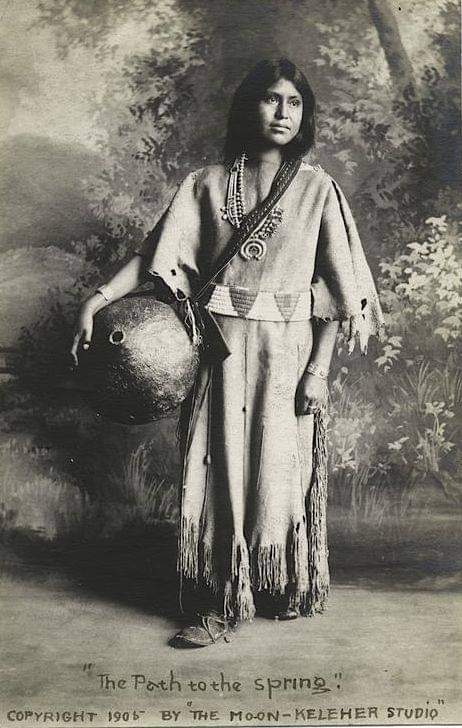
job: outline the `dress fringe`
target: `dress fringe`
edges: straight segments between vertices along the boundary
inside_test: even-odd
[[[199,577],[199,567],[198,548],[199,544],[197,528],[191,520],[182,516],[180,526],[177,562],[177,570],[184,576],[197,582]]]
[[[218,576],[211,544],[199,541],[198,527],[189,519],[182,517],[181,524],[177,565],[180,574],[198,583],[202,579],[216,594],[223,582],[224,615],[231,620],[253,620],[255,609],[252,588],[272,594],[284,594],[288,589],[290,606],[299,608],[302,615],[311,616],[324,610],[329,590],[329,576],[326,517],[327,491],[327,434],[326,409],[315,414],[314,428],[313,469],[311,485],[306,504],[307,524],[302,523],[294,524],[289,544],[270,544],[249,550],[246,543],[233,535],[232,540],[228,576],[222,581]]]
[[[206,583],[211,589],[214,594],[217,594],[219,590],[219,583],[218,578],[216,575],[216,570],[214,564],[212,545],[208,543],[202,543],[202,562],[203,566],[202,573],[203,578]]]
[[[232,620],[246,621],[251,621],[255,614],[255,608],[251,586],[249,558],[248,550],[246,544],[239,541],[233,535],[231,554],[231,578],[225,582],[224,597],[224,613],[226,618]]]
[[[208,543],[199,541],[197,528],[191,520],[183,517],[181,521],[177,562],[177,569],[180,574],[198,583],[202,577],[206,585],[212,589],[213,593],[217,593],[219,588],[219,582],[214,563],[212,546]]]
[[[280,593],[284,593],[288,582],[286,551],[285,546],[278,544],[273,544],[266,546],[260,546],[252,551],[252,580],[258,590],[265,590],[272,594]]]
[[[324,610],[329,590],[329,576],[326,515],[328,470],[327,469],[327,434],[326,409],[324,408],[315,414],[313,458],[313,475],[308,500],[308,563],[309,585],[306,599],[302,605],[303,610],[309,617]]]

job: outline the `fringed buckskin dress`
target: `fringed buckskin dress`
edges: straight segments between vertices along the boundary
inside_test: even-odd
[[[302,163],[295,177],[269,215],[260,246],[242,249],[207,292],[208,305],[222,331],[232,355],[216,366],[203,363],[184,411],[183,465],[178,564],[181,579],[191,579],[218,594],[225,615],[232,620],[250,620],[255,612],[255,591],[288,596],[289,604],[307,616],[323,610],[328,593],[329,579],[326,522],[327,477],[325,423],[321,415],[295,415],[295,391],[311,355],[313,336],[312,319],[343,321],[351,350],[357,335],[363,352],[370,334],[381,332],[382,317],[375,287],[348,204],[336,182],[321,169]],[[191,296],[213,272],[215,262],[226,246],[234,229],[222,211],[228,194],[229,167],[214,164],[187,175],[165,213],[137,252],[144,257],[147,272],[162,279],[177,297]],[[245,170],[245,206],[249,211],[268,194],[277,166],[261,162]]]

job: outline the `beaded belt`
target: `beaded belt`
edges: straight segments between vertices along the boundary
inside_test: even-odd
[[[273,321],[299,321],[311,319],[311,290],[305,290],[292,293],[260,290],[253,290],[241,287],[215,284],[206,306],[211,312],[224,315],[258,320]]]

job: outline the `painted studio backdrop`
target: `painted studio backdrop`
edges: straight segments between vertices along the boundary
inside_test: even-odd
[[[178,514],[176,416],[147,426],[120,426],[98,416],[86,403],[69,370],[73,324],[81,300],[114,273],[152,227],[187,172],[220,159],[229,101],[241,77],[259,58],[288,56],[306,72],[318,98],[318,137],[310,158],[340,182],[351,204],[377,284],[387,323],[387,339],[370,343],[368,358],[348,354],[340,334],[330,380],[328,527],[333,600],[326,615],[289,625],[260,624],[220,651],[194,657],[197,674],[240,673],[244,653],[250,675],[282,674],[338,676],[329,696],[284,694],[298,705],[392,705],[438,709],[440,723],[462,717],[456,702],[458,658],[454,646],[460,603],[461,507],[462,366],[460,349],[462,277],[457,243],[461,212],[457,175],[460,168],[459,113],[459,9],[455,0],[143,0],[2,0],[0,83],[0,401],[0,521],[4,608],[1,619],[7,635],[6,676],[0,688],[3,727],[7,710],[36,705],[107,708],[109,697],[82,665],[95,664],[105,673],[192,671],[192,655],[172,655],[165,643],[176,613],[175,534]],[[240,700],[251,713],[272,698],[249,691]],[[150,697],[150,724],[159,719]],[[117,700],[135,703],[133,693]]]

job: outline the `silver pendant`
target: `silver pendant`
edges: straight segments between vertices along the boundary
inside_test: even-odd
[[[250,238],[245,242],[244,242],[240,249],[240,253],[243,258],[248,261],[252,259],[256,260],[260,260],[265,257],[267,251],[267,247],[266,243],[262,240],[258,238]]]

